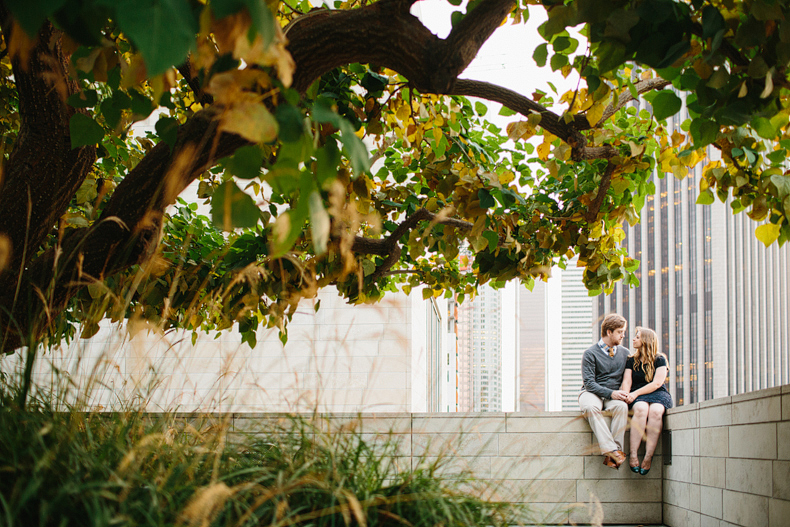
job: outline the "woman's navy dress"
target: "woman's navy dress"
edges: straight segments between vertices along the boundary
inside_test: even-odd
[[[667,409],[672,408],[673,404],[671,396],[664,384],[659,388],[651,393],[638,396],[633,403],[628,406],[631,407],[637,402],[643,401],[649,404],[656,403],[662,404]],[[634,357],[628,357],[626,364],[626,369],[632,369],[632,381],[631,392],[635,391],[649,384],[644,371],[642,371],[641,364],[636,370],[634,367]],[[656,371],[659,367],[668,366],[666,358],[661,355],[657,355],[654,365]]]

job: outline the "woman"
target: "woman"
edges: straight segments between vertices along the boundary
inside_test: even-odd
[[[667,358],[663,353],[658,352],[658,341],[655,332],[648,328],[637,327],[632,343],[635,353],[627,359],[621,390],[629,394],[625,400],[633,410],[633,416],[631,422],[629,466],[633,472],[645,475],[649,472],[663,423],[663,417],[665,410],[673,406],[671,396],[664,385],[668,373]],[[644,458],[640,466],[637,453],[643,437],[646,445]]]

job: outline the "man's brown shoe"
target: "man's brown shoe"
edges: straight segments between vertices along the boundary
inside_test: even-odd
[[[604,454],[604,460],[603,464],[611,468],[619,469],[620,465],[624,463],[626,459],[626,456],[624,452],[620,450],[616,450]]]

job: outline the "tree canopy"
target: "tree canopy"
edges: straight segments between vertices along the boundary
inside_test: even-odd
[[[528,286],[577,255],[590,292],[610,291],[618,279],[635,286],[639,263],[623,249],[624,223],[636,224],[647,195],[655,191],[650,174],[683,179],[699,166],[699,204],[726,201],[755,220],[756,236],[767,245],[790,240],[790,172],[785,171],[789,122],[790,5],[787,1],[561,0],[453,0],[452,30],[444,40],[431,33],[410,11],[416,0],[348,0],[317,8],[302,0],[0,0],[0,131],[0,349],[9,353],[24,345],[94,334],[100,320],[146,319],[165,329],[222,330],[236,324],[250,346],[260,324],[282,329],[300,300],[331,284],[353,303],[375,301],[387,292],[423,286],[422,295],[473,295],[477,285],[519,279]],[[544,42],[522,56],[560,77],[579,74],[579,86],[566,93],[520,93],[482,81],[458,78],[501,24],[523,24],[537,8],[549,17],[538,29]],[[504,131],[486,120],[487,107],[469,97],[501,103],[512,122]],[[178,196],[193,182],[212,211],[208,218]],[[155,133],[135,137],[132,124],[156,115]]]

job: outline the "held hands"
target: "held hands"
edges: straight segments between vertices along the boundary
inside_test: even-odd
[[[621,390],[614,390],[611,395],[611,399],[625,401],[629,394]]]
[[[624,401],[629,404],[633,403],[637,396],[635,393],[627,393],[621,390],[614,390],[611,395],[611,399]]]

